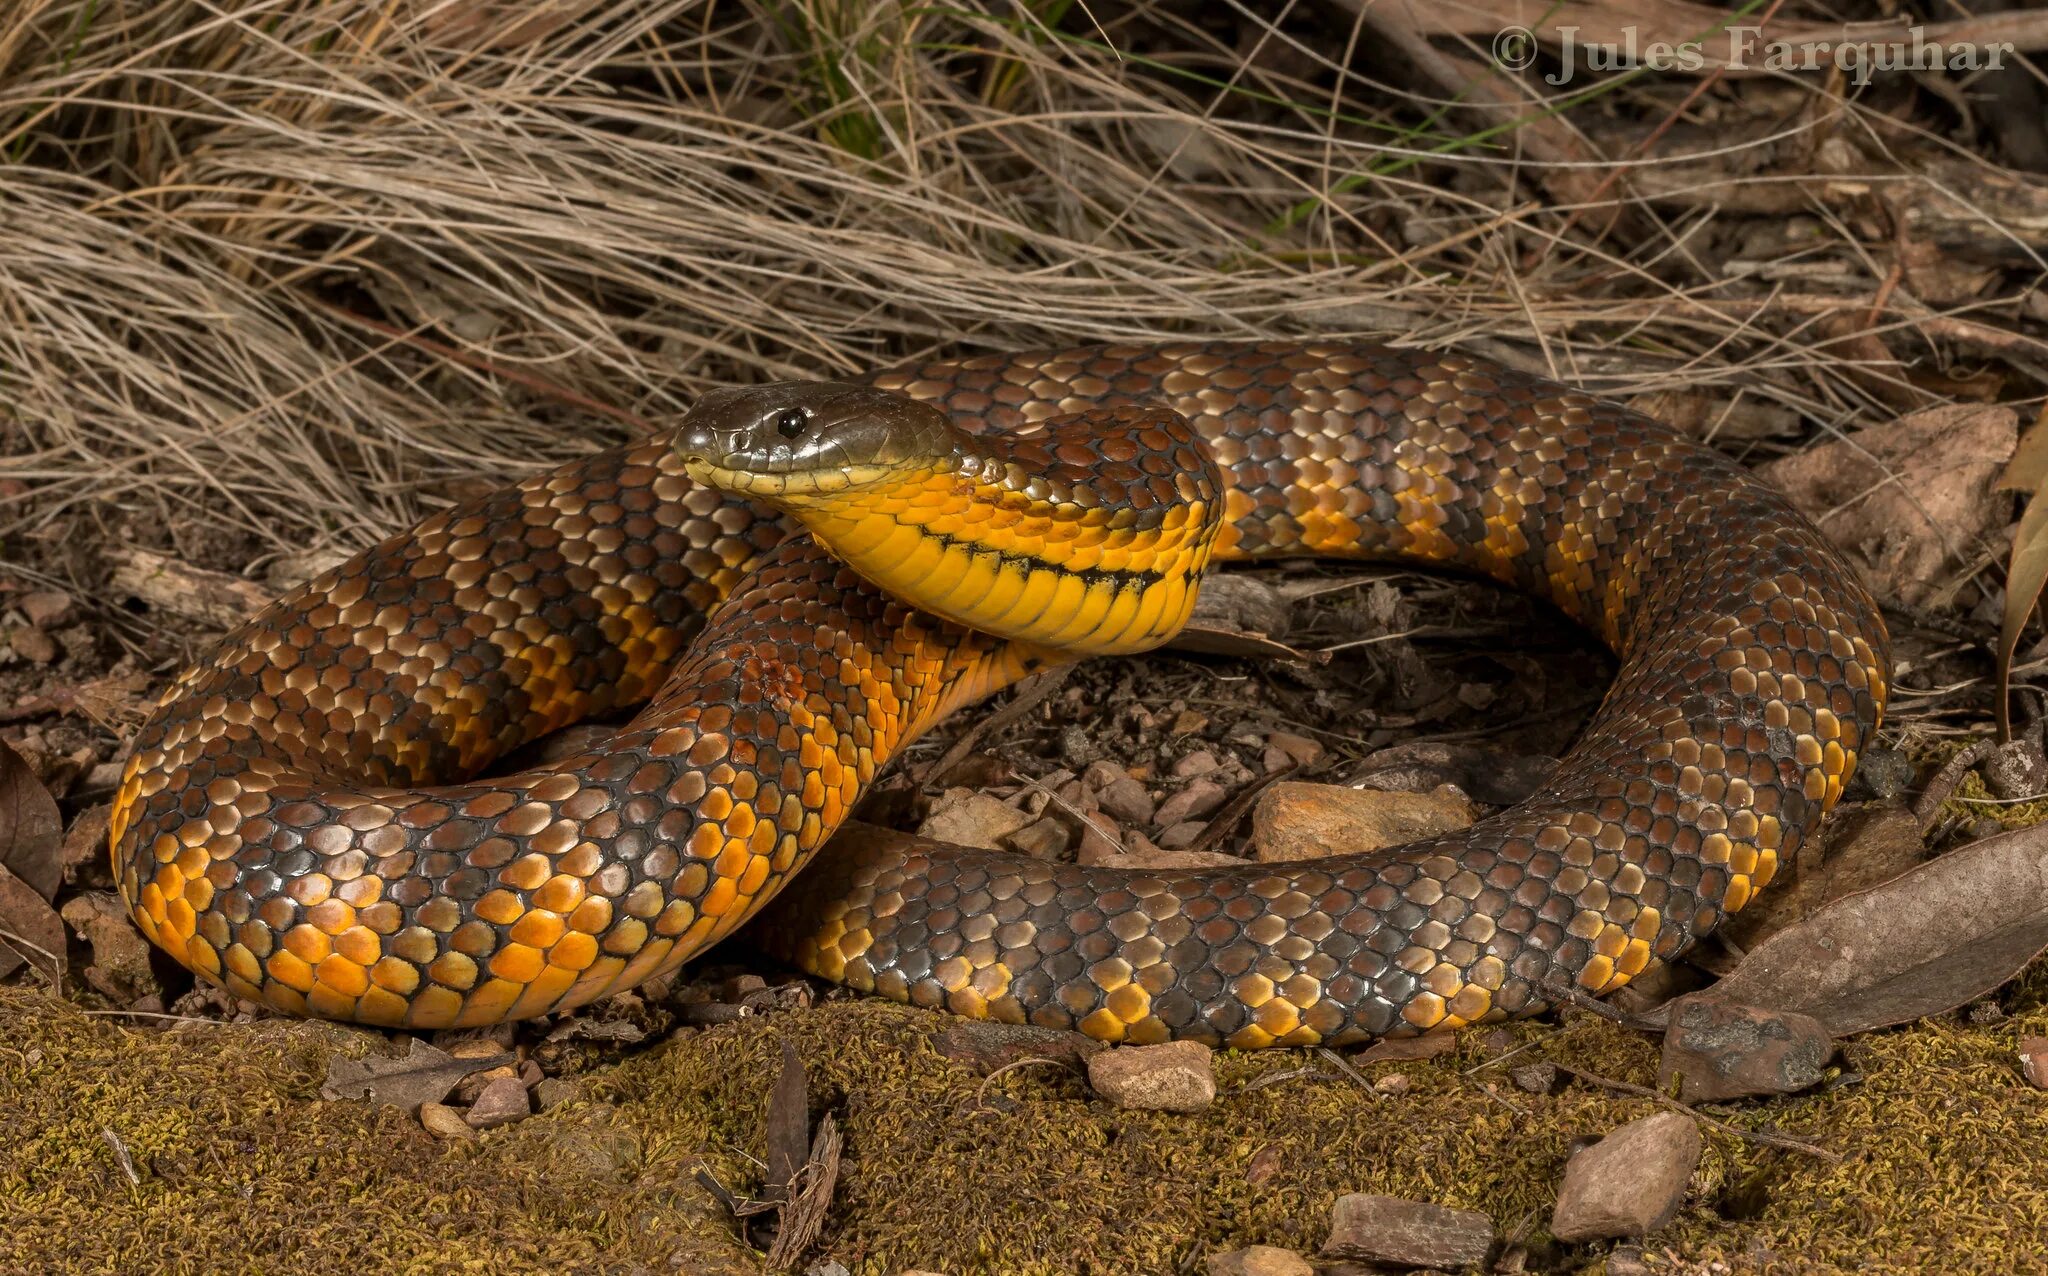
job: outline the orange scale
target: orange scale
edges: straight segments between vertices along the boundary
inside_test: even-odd
[[[453,1027],[473,1027],[496,1023],[505,1019],[524,991],[524,985],[500,979],[493,979],[469,995],[461,1011],[455,1018]]]
[[[335,953],[314,966],[314,975],[319,984],[351,999],[358,997],[370,986],[367,971],[362,965]]]
[[[562,918],[558,914],[542,909],[536,908],[528,911],[515,922],[509,932],[509,938],[516,944],[522,944],[538,949],[545,949],[562,937],[566,928]]]
[[[280,951],[272,954],[264,965],[270,980],[285,987],[302,993],[311,989],[315,983],[313,967],[294,953],[287,951]]]

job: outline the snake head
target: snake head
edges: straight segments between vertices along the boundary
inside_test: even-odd
[[[900,479],[908,473],[929,474],[957,455],[959,432],[939,409],[902,395],[868,386],[830,382],[782,382],[710,391],[685,415],[674,436],[673,448],[693,479],[724,491],[770,500],[832,494]]]

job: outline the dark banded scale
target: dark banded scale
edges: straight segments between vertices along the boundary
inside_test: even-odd
[[[1471,358],[1349,343],[1209,343],[997,356],[882,373],[872,384],[935,405],[984,450],[1030,421],[1110,407],[1094,426],[1155,432],[1131,460],[1180,448],[1160,402],[1184,414],[1223,467],[1221,558],[1310,553],[1399,558],[1476,570],[1548,598],[1614,646],[1622,666],[1606,702],[1542,793],[1466,832],[1402,848],[1311,863],[1167,874],[1122,873],[859,837],[780,900],[766,932],[819,973],[920,1003],[1141,1041],[1184,1036],[1252,1045],[1346,1041],[1528,1011],[1552,978],[1606,992],[1710,930],[1766,883],[1836,799],[1879,720],[1885,693],[1885,635],[1873,603],[1836,554],[1782,498],[1715,453],[1617,405]],[[747,918],[811,857],[879,767],[941,715],[1057,657],[908,610],[757,508],[690,483],[678,452],[657,441],[592,458],[434,518],[283,598],[178,681],[140,737],[113,814],[113,848],[122,890],[149,936],[202,974],[291,1012],[418,1026],[485,1022],[576,1005],[675,966]],[[594,751],[512,777],[467,780],[505,750],[574,719],[653,695],[634,722]],[[943,454],[882,458],[926,475],[962,470],[960,444]],[[1050,480],[1034,495],[1030,462],[1019,501],[1080,504]],[[1051,564],[1045,545],[1016,550],[986,532],[996,558]],[[1146,476],[1091,500],[1131,508]],[[1050,477],[1074,440],[1044,440]]]

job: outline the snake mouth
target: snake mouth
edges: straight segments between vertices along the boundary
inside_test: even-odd
[[[685,473],[697,483],[730,493],[774,503],[779,499],[804,500],[811,498],[824,498],[901,480],[907,467],[882,465],[819,466],[785,471],[769,471],[748,467],[744,458],[721,458],[677,445]]]

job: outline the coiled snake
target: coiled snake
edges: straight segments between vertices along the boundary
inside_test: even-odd
[[[758,932],[816,974],[920,1005],[1140,1042],[1187,1037],[1247,1046],[1339,1043],[1532,1011],[1556,981],[1607,992],[1711,930],[1761,888],[1836,800],[1881,717],[1889,665],[1878,609],[1841,559],[1782,497],[1715,452],[1623,407],[1474,358],[1357,344],[1196,342],[982,357],[883,372],[859,387],[788,385],[709,395],[678,434],[594,456],[437,515],[283,597],[177,680],[139,737],[112,813],[111,843],[120,890],[147,936],[200,975],[285,1012],[420,1028],[480,1024],[567,1009],[673,969],[779,897]],[[1615,649],[1621,671],[1583,736],[1536,796],[1465,831],[1382,852],[1200,871],[1130,872],[866,836],[845,838],[800,874],[881,767],[940,716],[1070,652],[1142,648],[1177,628],[1211,540],[1218,560],[1315,553],[1444,564],[1488,575],[1548,599]],[[473,780],[495,757],[572,721],[647,700],[601,747],[514,775]],[[887,589],[1007,632],[1002,638],[904,606]],[[796,529],[799,519],[880,580],[879,589]],[[690,473],[780,502],[791,516],[691,480]]]

